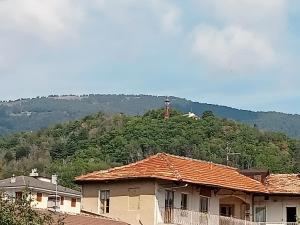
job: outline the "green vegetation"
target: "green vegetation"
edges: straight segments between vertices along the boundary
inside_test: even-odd
[[[226,164],[226,151],[241,153],[236,156],[230,156],[229,164],[241,168],[265,168],[275,172],[300,172],[299,162],[300,154],[300,141],[289,138],[285,135],[280,133],[266,132],[229,120],[217,118],[212,112],[204,112],[202,117],[198,120],[186,117],[173,109],[170,120],[163,120],[163,110],[153,110],[148,112],[143,116],[126,116],[122,114],[110,116],[100,113],[88,116],[83,119],[59,124],[53,127],[36,132],[18,133],[0,139],[0,143],[1,177],[8,177],[14,174],[27,174],[33,168],[37,168],[40,173],[48,175],[52,173],[58,173],[62,184],[74,188],[72,181],[75,176],[95,170],[105,169],[113,166],[125,164],[139,160],[148,156],[162,151],[173,154]]]
[[[26,191],[21,198],[13,198],[5,193],[0,193],[0,224],[3,225],[64,225],[63,219],[58,216],[54,219],[50,213],[44,213],[34,210],[31,206],[33,200]]]
[[[83,118],[85,116],[101,111],[107,113],[123,113],[126,115],[142,115],[146,112],[152,109],[158,109],[164,106],[165,97],[161,96],[133,95],[94,95],[73,96],[58,96],[40,97],[29,99],[21,99],[14,101],[0,102],[0,136],[20,131],[33,131],[66,121]],[[240,110],[228,107],[202,103],[194,102],[182,98],[170,97],[172,108],[186,113],[192,111],[200,116],[206,111],[211,111],[217,116],[221,118],[231,119],[237,121],[256,127],[262,130],[275,131],[282,132],[291,137],[300,138],[300,115],[295,115],[273,112],[255,112],[244,110]]]

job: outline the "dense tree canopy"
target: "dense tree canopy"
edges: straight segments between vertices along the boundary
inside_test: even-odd
[[[212,112],[205,112],[201,118],[197,120],[183,116],[181,113],[173,110],[169,120],[164,120],[162,110],[153,110],[148,112],[143,116],[107,115],[100,113],[88,116],[83,119],[69,122],[35,132],[19,133],[0,139],[1,177],[7,177],[14,173],[15,175],[27,173],[33,168],[38,168],[39,172],[46,175],[53,173],[58,173],[62,184],[67,186],[74,187],[72,181],[75,176],[91,171],[103,169],[136,161],[158,152],[164,152],[225,164],[242,168],[263,168],[268,169],[272,172],[299,172],[300,142],[280,133],[266,132],[229,120],[217,118]],[[237,155],[231,155],[227,163],[225,155],[229,152],[241,153]]]

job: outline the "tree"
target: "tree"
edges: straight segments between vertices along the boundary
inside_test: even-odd
[[[4,158],[6,162],[10,162],[11,161],[15,158],[12,152],[10,151],[9,151],[5,153]]]
[[[214,117],[214,113],[211,111],[204,111],[202,115],[202,119],[213,117]]]
[[[51,214],[47,213],[43,213],[35,210],[31,207],[33,201],[28,192],[26,190],[21,198],[14,198],[4,193],[0,193],[0,224],[3,225],[64,225],[63,218],[57,217],[59,219],[54,219]]]
[[[16,160],[20,160],[21,158],[28,157],[28,156],[30,153],[30,148],[27,146],[20,146],[16,148],[16,152],[15,156]]]

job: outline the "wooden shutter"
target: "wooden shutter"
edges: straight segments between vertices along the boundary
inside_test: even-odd
[[[42,198],[43,194],[41,193],[37,193],[37,200],[38,202],[42,202]]]
[[[64,205],[64,198],[65,197],[61,196],[60,201],[60,205]]]
[[[76,198],[72,198],[71,201],[71,207],[76,207]]]

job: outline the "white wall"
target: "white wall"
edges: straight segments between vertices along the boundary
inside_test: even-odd
[[[176,208],[180,209],[181,205],[181,193],[185,193],[188,194],[188,210],[192,211],[199,212],[200,196],[199,189],[194,186],[189,186],[181,188],[176,188],[172,189],[174,192],[174,208]],[[157,183],[156,184],[156,189],[155,196],[156,194],[155,207],[156,223],[154,224],[162,224],[164,221],[163,214],[165,207],[165,193],[168,188],[166,187],[169,185],[164,185]],[[211,195],[209,199],[209,206],[208,210],[209,214],[218,215],[219,215],[219,197],[215,196],[212,190]]]
[[[77,198],[76,205],[76,207],[72,207],[71,204],[71,197],[65,196],[64,197],[64,205],[60,205],[60,209],[62,212],[69,213],[79,214],[81,209],[81,202],[80,198]],[[48,203],[48,196],[54,194],[50,194],[45,192],[40,192],[38,193],[42,193],[42,201],[40,202],[37,201],[37,191],[31,191],[31,196],[33,200],[33,201],[31,204],[33,207],[41,209],[47,209]],[[24,189],[23,189],[17,188],[19,189],[9,189],[5,190],[6,193],[13,197],[15,197],[15,193],[24,191]],[[58,196],[63,196],[63,195],[58,194],[60,195]]]
[[[60,209],[62,212],[66,212],[70,213],[79,214],[81,209],[81,203],[80,198],[77,198],[76,201],[76,207],[72,207],[71,204],[71,199],[73,198],[69,197],[66,197],[65,195],[64,200],[64,204],[62,205],[60,205]]]
[[[255,207],[258,206],[266,206],[266,218],[267,222],[286,222],[286,207],[297,207],[297,217],[300,217],[300,197],[288,197],[280,196],[274,197],[272,196],[268,198],[270,199],[265,201],[263,197],[255,197]]]

